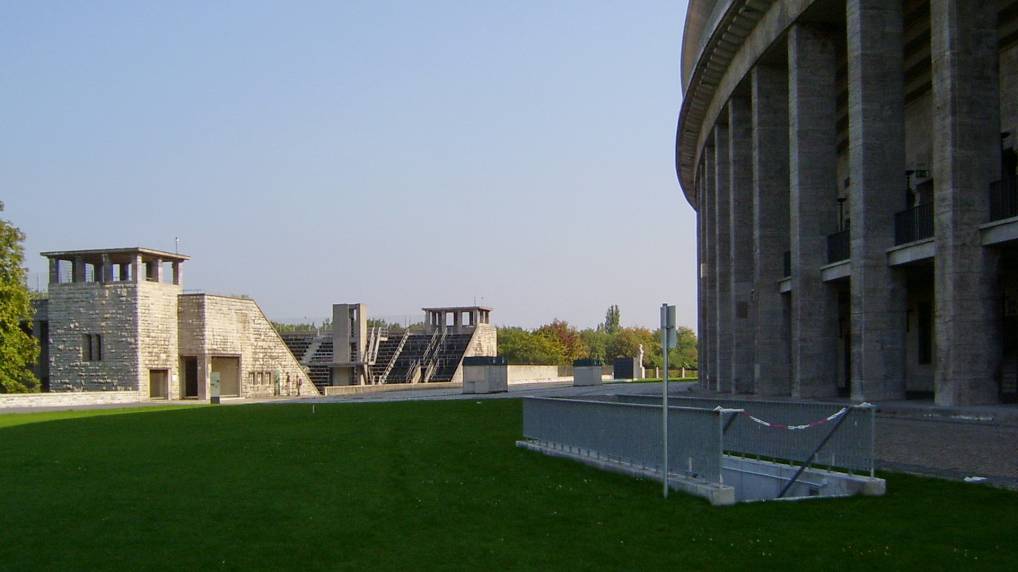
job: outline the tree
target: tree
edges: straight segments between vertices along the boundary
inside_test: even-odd
[[[585,348],[586,352],[586,357],[599,360],[606,362],[608,358],[608,347],[613,335],[606,332],[601,325],[595,329],[586,329],[579,332],[579,337]]]
[[[39,348],[37,340],[30,336],[22,324],[31,321],[33,314],[29,291],[26,284],[27,271],[23,266],[24,258],[23,246],[24,234],[7,220],[0,219],[0,392],[7,393],[38,391],[39,382],[31,368],[39,357]],[[4,204],[0,201],[0,213]]]
[[[610,334],[614,334],[620,330],[620,311],[618,305],[613,305],[608,308],[606,314],[603,329]]]
[[[571,364],[574,360],[587,357],[588,353],[587,349],[584,345],[577,331],[565,321],[561,321],[556,319],[551,324],[547,324],[537,329],[534,333],[538,335],[544,335],[556,340],[563,348],[563,354],[564,365]]]
[[[565,354],[565,349],[559,341],[550,335],[530,332],[518,327],[500,327],[497,334],[498,342],[498,355],[505,357],[510,364],[555,365],[564,365],[568,363]]]

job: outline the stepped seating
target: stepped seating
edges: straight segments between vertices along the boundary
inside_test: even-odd
[[[333,341],[331,336],[321,340],[321,343],[309,361],[312,364],[331,364],[333,361]]]
[[[331,385],[331,367],[327,365],[311,365],[309,368],[309,376],[316,387],[324,394],[325,387]]]
[[[305,354],[315,340],[316,334],[312,332],[296,332],[294,333],[285,333],[280,335],[283,341],[295,358],[299,361],[303,361]]]

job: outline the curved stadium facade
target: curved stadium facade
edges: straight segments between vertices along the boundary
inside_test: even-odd
[[[1016,194],[1018,107],[1018,0],[691,0],[684,29],[681,72],[684,97],[677,131],[676,170],[686,198],[697,212],[701,383],[712,391],[816,398],[840,395],[864,401],[930,396],[943,405],[993,403],[1018,398],[1018,198]]]

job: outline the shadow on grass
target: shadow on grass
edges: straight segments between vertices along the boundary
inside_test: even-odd
[[[808,566],[826,568],[1010,566],[1016,556],[1018,494],[984,487],[890,474],[887,497],[787,503],[758,503],[720,509],[684,494],[661,500],[657,483],[632,479],[519,449],[521,407],[517,400],[458,401],[315,405],[270,405],[70,412],[15,424],[0,416],[0,484],[0,514],[9,533],[0,545],[0,568],[229,568],[233,569],[438,568],[746,569]]]

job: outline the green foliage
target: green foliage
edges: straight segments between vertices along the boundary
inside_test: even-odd
[[[605,320],[602,326],[604,330],[610,334],[616,333],[621,328],[621,314],[618,305],[611,305],[606,312]]]
[[[567,352],[565,347],[558,339],[547,333],[530,332],[521,328],[508,327],[498,329],[498,355],[503,356],[512,364],[563,365],[572,364],[567,359]]]
[[[39,342],[27,333],[23,324],[32,320],[33,312],[29,291],[26,285],[26,270],[23,266],[24,254],[22,243],[24,239],[23,233],[8,221],[0,218],[0,393],[13,393],[39,391],[39,382],[31,368],[37,361],[39,354]],[[4,204],[0,201],[0,213]]]
[[[290,324],[272,321],[271,323],[278,333],[289,333],[314,332],[331,329],[331,319],[326,319],[319,323],[314,322]]]
[[[663,367],[661,351],[661,332],[639,327],[623,327],[618,324],[620,313],[618,306],[614,305],[608,309],[605,323],[599,324],[597,328],[578,331],[566,322],[555,320],[532,331],[528,331],[517,327],[503,327],[498,330],[498,353],[512,364],[570,365],[574,360],[584,358],[598,359],[610,364],[617,357],[638,357],[641,344],[644,348],[644,367]],[[678,327],[678,346],[669,352],[670,368],[695,368],[697,363],[697,341],[695,333],[690,328]]]
[[[577,330],[564,321],[556,320],[551,323],[540,327],[534,332],[536,335],[548,337],[556,341],[561,345],[563,353],[560,360],[554,363],[562,365],[570,365],[574,360],[588,357],[588,351],[583,342]]]

